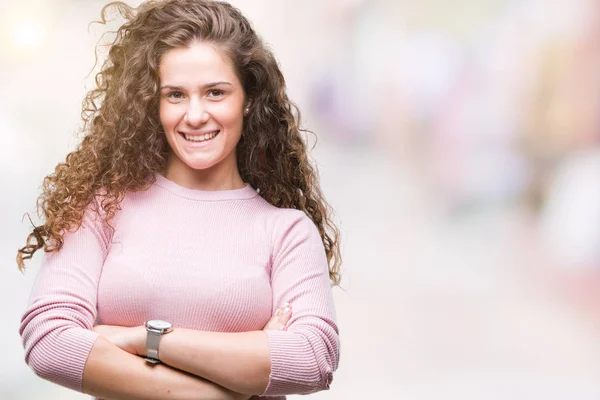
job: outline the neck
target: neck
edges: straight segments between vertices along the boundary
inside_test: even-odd
[[[168,161],[166,170],[164,176],[171,181],[176,183],[181,186],[191,189],[210,191],[229,190],[240,189],[245,186],[236,164],[229,168],[223,168],[218,164],[207,169],[197,170],[191,168],[183,163],[175,157],[171,157]]]

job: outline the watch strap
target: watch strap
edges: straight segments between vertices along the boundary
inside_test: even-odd
[[[152,363],[159,363],[159,352],[158,352],[160,340],[163,332],[150,329],[147,329],[147,333],[146,346],[147,354],[145,358],[148,361]]]

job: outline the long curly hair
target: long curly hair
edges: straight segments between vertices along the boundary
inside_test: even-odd
[[[89,207],[102,216],[107,226],[119,210],[120,203],[127,191],[145,190],[155,182],[154,173],[164,172],[169,148],[159,117],[159,65],[161,57],[166,51],[198,41],[213,43],[230,58],[241,81],[250,105],[250,111],[244,122],[243,133],[236,149],[238,166],[242,179],[258,189],[261,196],[275,207],[299,209],[306,213],[316,225],[321,236],[329,265],[329,278],[337,286],[341,279],[339,231],[332,220],[331,213],[319,186],[317,172],[310,162],[301,133],[310,132],[300,128],[300,114],[297,106],[288,99],[284,78],[275,58],[239,10],[224,2],[205,0],[150,0],[135,9],[120,1],[110,2],[102,10],[100,24],[106,24],[109,11],[116,10],[125,20],[110,44],[108,55],[95,79],[96,87],[87,93],[82,106],[83,138],[79,146],[44,179],[42,193],[37,201],[38,213],[45,221],[28,235],[26,245],[17,252],[17,264],[22,271],[25,263],[41,247],[47,252],[59,251],[62,247],[64,232],[77,230],[81,225],[84,214]]]

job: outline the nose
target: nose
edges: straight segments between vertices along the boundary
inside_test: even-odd
[[[197,126],[201,125],[205,123],[209,120],[210,116],[208,112],[205,107],[200,100],[194,99],[188,103],[188,107],[184,116],[184,120],[188,125],[193,126]]]

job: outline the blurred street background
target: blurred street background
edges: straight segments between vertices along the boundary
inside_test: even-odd
[[[314,131],[319,139],[312,155],[319,168],[324,191],[335,211],[343,234],[344,276],[341,288],[334,288],[342,345],[341,362],[330,391],[311,395],[312,399],[408,399],[412,400],[489,399],[600,400],[600,3],[595,0],[232,0],[249,18],[278,57],[287,80],[290,96],[301,108],[305,127]],[[37,253],[23,277],[16,268],[15,257],[30,230],[24,212],[33,212],[43,178],[78,144],[81,101],[93,82],[94,50],[103,33],[120,25],[118,19],[105,26],[88,24],[97,19],[105,0],[0,0],[0,260],[0,315],[5,325],[0,332],[4,359],[0,366],[0,399],[55,400],[88,398],[38,379],[25,364],[18,328],[42,255]]]

